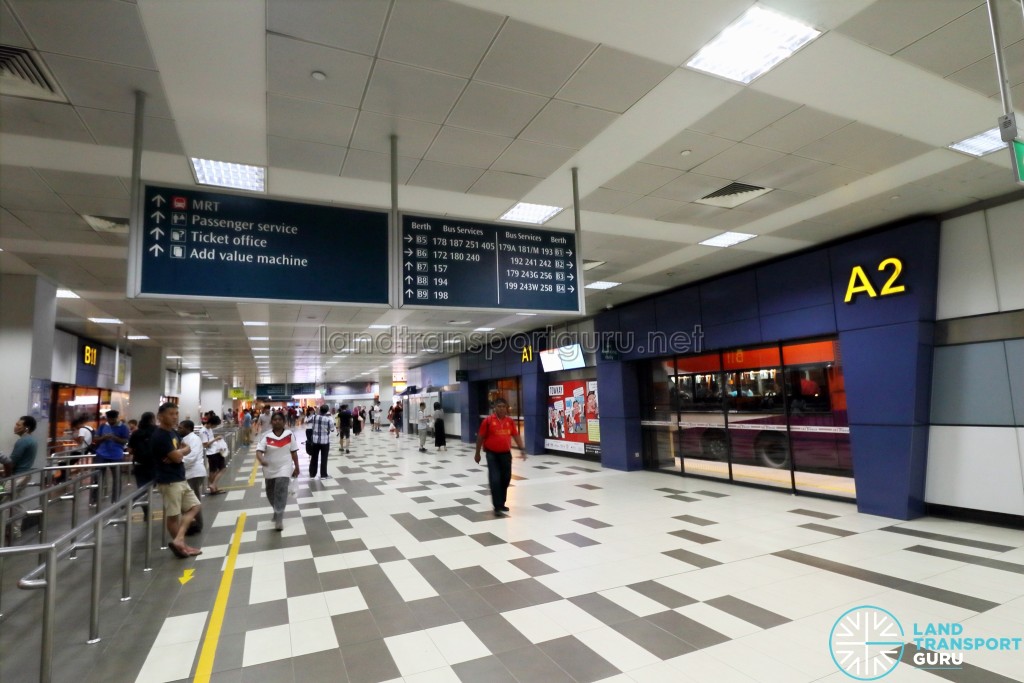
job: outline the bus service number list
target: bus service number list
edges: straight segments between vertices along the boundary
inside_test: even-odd
[[[575,237],[570,234],[495,225],[460,222],[440,219],[423,219],[406,216],[403,221],[403,300],[405,304],[513,308],[534,308],[542,310],[577,310],[574,250]]]

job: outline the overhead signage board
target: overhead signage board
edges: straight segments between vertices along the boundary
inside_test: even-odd
[[[133,226],[131,257],[135,259],[129,296],[273,301],[320,302],[369,305],[389,303],[388,213],[153,185],[144,185],[141,226]]]
[[[581,300],[575,234],[570,232],[536,229],[519,225],[479,223],[453,218],[437,218],[403,214],[401,218],[402,284],[402,306],[560,312],[579,312]]]

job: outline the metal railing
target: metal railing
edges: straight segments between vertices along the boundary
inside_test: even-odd
[[[41,501],[41,508],[26,510],[25,516],[39,515],[38,543],[3,548],[3,534],[0,534],[0,574],[5,558],[39,553],[40,563],[17,582],[20,589],[40,589],[44,590],[39,682],[49,683],[51,679],[58,571],[60,559],[74,559],[79,550],[92,550],[92,586],[88,643],[99,643],[99,615],[102,569],[104,528],[109,524],[124,524],[122,572],[122,602],[131,599],[132,537],[132,507],[144,503],[152,511],[153,485],[149,483],[103,508],[84,522],[77,524],[79,491],[90,487],[79,488],[78,484],[94,477],[96,468],[106,467],[125,468],[133,463],[73,465],[43,469],[48,470],[85,469],[89,470],[62,483],[7,502],[0,505],[0,530],[4,530],[14,508]],[[47,511],[49,502],[72,500],[72,528],[57,538],[47,542]],[[147,514],[143,571],[151,571],[153,525],[156,515]],[[54,494],[69,489],[72,493],[50,498]]]

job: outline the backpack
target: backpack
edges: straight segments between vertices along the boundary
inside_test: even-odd
[[[155,472],[156,464],[153,459],[150,447],[150,441],[155,429],[148,429],[144,430],[137,430],[137,442],[133,447],[133,461],[136,470],[143,470],[151,473]]]
[[[81,425],[90,432],[90,443],[81,452],[84,454],[97,454],[97,445],[95,441],[96,435],[95,430],[87,425]]]

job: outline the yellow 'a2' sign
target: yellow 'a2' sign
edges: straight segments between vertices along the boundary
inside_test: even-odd
[[[858,294],[865,294],[870,298],[885,296],[902,293],[906,291],[905,285],[897,283],[903,268],[902,260],[892,257],[884,260],[880,263],[877,270],[884,273],[891,266],[892,273],[881,288],[877,292],[861,266],[854,266],[851,272],[845,296],[844,303],[851,303]]]

